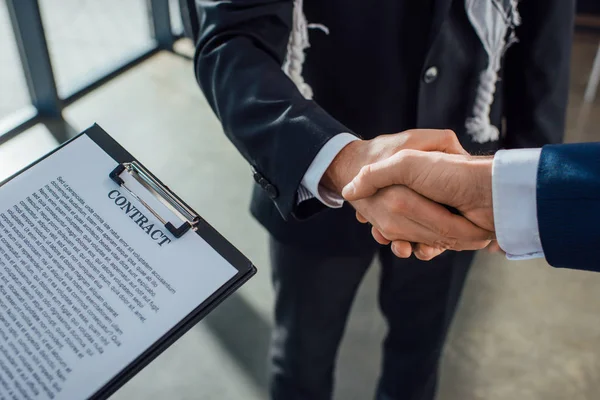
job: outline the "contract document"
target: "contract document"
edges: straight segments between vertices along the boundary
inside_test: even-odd
[[[0,399],[67,399],[106,398],[255,273],[256,269],[247,259],[96,124],[53,152],[0,185]]]

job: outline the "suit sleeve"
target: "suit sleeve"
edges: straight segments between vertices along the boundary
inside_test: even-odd
[[[579,269],[600,272],[600,253],[598,249],[600,242],[600,143],[583,143],[581,144],[549,145],[543,147],[538,168],[537,181],[537,212],[541,243],[548,262],[556,267]]]
[[[510,47],[506,53],[504,77],[504,113],[506,120],[506,134],[504,146],[508,148],[534,148],[549,144],[561,143],[564,135],[569,86],[570,59],[574,22],[574,0],[526,0],[518,3],[522,21],[516,32],[519,42]]]
[[[225,133],[255,171],[255,179],[273,200],[284,220],[295,214],[297,192],[304,174],[323,145],[338,133],[351,131],[330,116],[314,102],[304,98],[293,83],[281,69],[285,56],[292,23],[293,0],[240,0],[196,1],[203,14],[194,62],[196,78],[210,105],[221,122]]]

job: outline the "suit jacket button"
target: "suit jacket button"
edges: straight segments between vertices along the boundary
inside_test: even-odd
[[[270,198],[274,199],[278,197],[278,192],[276,188],[276,187],[269,183],[270,184],[265,185],[264,188],[265,190],[268,194]]]
[[[437,79],[438,75],[438,68],[434,66],[432,66],[425,71],[424,78],[423,78],[425,83],[430,84],[428,83],[432,83]]]
[[[261,180],[264,180],[263,176],[259,173],[254,171],[253,174],[253,179],[254,179],[256,183],[260,183]]]

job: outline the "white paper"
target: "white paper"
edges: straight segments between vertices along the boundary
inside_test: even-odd
[[[0,188],[0,399],[83,399],[92,395],[236,274],[236,270],[199,236],[190,232],[176,240],[148,210],[107,176],[118,164],[86,135],[82,136]],[[180,220],[124,172],[123,177],[136,194],[147,193],[142,198],[162,216],[175,223]],[[134,210],[139,210],[148,221],[143,220]]]

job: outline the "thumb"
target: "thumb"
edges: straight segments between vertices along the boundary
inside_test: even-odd
[[[392,185],[391,181],[381,181],[379,185],[372,181],[372,168],[377,164],[373,164],[364,166],[356,177],[342,189],[342,195],[346,201],[356,201],[374,195],[380,188]]]
[[[419,151],[411,153],[411,150],[442,152],[452,154],[469,155],[460,144],[455,133],[450,130],[416,129],[397,134],[406,138],[404,148],[391,157],[373,164],[363,167],[360,172],[342,191],[342,196],[348,201],[355,201],[373,195],[379,189],[396,184],[409,185],[406,181],[410,176],[411,170],[407,164],[412,164],[413,168],[418,167],[418,163],[411,162],[414,158],[418,158]]]
[[[369,197],[376,193],[379,189],[394,185],[406,185],[412,164],[418,166],[418,163],[413,162],[420,152],[411,150],[403,150],[390,157],[376,163],[364,166],[356,177],[347,185],[342,189],[342,196],[348,201],[354,201]]]

